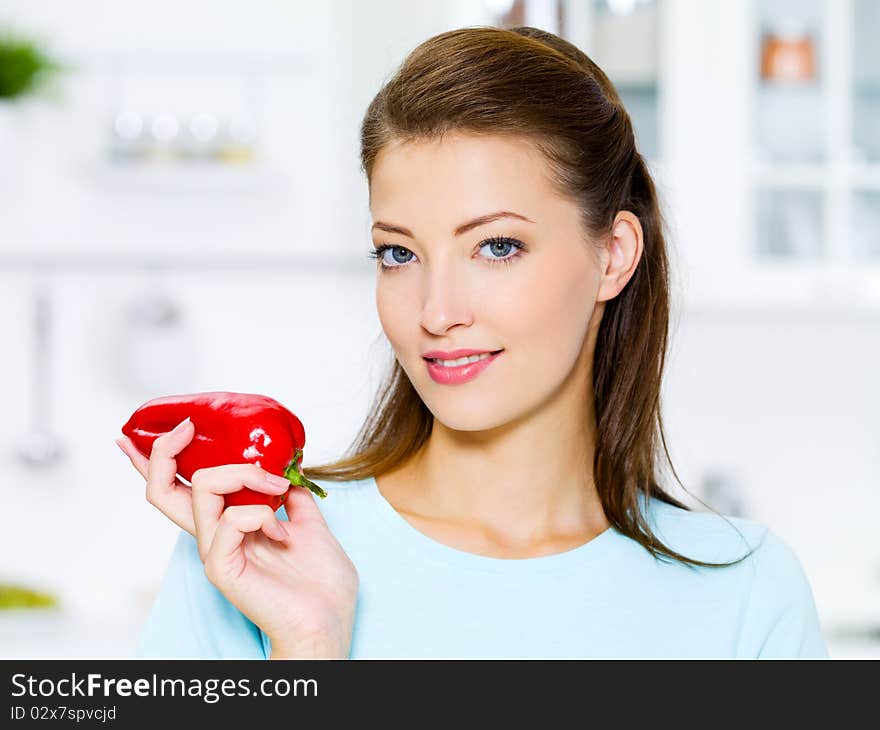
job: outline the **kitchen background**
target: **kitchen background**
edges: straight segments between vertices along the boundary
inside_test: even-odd
[[[811,582],[832,657],[880,657],[880,276],[880,3],[873,0],[498,0],[293,2],[277,0],[172,2],[1,0],[0,5],[0,331],[4,417],[0,422],[0,657],[128,657],[159,586],[178,528],[144,500],[143,481],[112,442],[131,410],[158,394],[216,389],[268,393],[291,406],[308,426],[306,465],[337,457],[350,445],[392,355],[375,313],[366,183],[358,167],[358,127],[368,102],[410,49],[433,34],[460,26],[530,24],[559,33],[589,53],[616,83],[634,119],[641,148],[651,160],[672,230],[676,301],[664,405],[672,458],[687,489],[717,509],[767,523],[795,549]],[[26,82],[42,57],[56,63]]]

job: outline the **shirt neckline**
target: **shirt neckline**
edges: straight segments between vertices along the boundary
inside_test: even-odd
[[[379,490],[375,477],[371,476],[366,481],[365,487],[373,497],[370,501],[374,508],[374,513],[384,528],[385,533],[395,538],[405,550],[417,552],[446,564],[466,569],[512,575],[528,573],[567,570],[598,559],[607,554],[627,538],[613,526],[583,544],[562,552],[530,558],[497,558],[464,551],[435,540],[416,528],[397,511]]]

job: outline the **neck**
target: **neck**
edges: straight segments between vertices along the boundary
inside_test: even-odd
[[[525,547],[567,540],[585,542],[609,527],[592,476],[595,428],[592,410],[584,411],[584,404],[592,403],[585,393],[577,398],[560,394],[557,400],[543,406],[541,410],[493,429],[480,431],[457,431],[448,428],[435,419],[431,435],[416,456],[387,478],[383,477],[383,492],[398,510],[412,515],[489,535],[506,544]]]

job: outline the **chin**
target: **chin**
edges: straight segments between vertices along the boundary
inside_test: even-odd
[[[489,420],[485,418],[475,417],[467,417],[456,419],[443,418],[439,415],[435,415],[435,421],[441,424],[446,429],[450,431],[467,432],[473,433],[478,432],[489,431],[503,424],[495,419]]]
[[[440,423],[449,430],[471,432],[486,431],[494,429],[507,423],[510,419],[498,403],[492,402],[482,402],[478,399],[468,398],[463,398],[460,403],[453,403],[451,398],[442,400],[438,397],[437,402],[425,401],[436,421]]]

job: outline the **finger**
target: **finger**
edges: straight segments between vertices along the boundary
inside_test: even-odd
[[[190,490],[188,486],[183,484],[179,479],[175,479],[173,489],[162,499],[160,504],[156,504],[152,492],[147,493],[147,500],[161,511],[179,526],[194,535],[194,524],[191,518],[192,513]],[[115,442],[146,481],[149,476],[149,458],[145,456],[138,450],[127,436],[116,438]]]
[[[279,495],[290,489],[291,485],[286,478],[271,474],[256,464],[245,463],[224,465],[199,469],[192,476],[192,512],[200,555],[204,562],[225,506],[224,494],[235,493],[245,486],[256,491],[272,495]]]
[[[192,514],[192,501],[191,490],[176,479],[177,470],[175,456],[188,445],[194,436],[196,430],[188,417],[172,430],[155,439],[148,463],[146,491],[147,500],[161,511],[180,527],[195,536],[195,525]]]
[[[318,521],[326,526],[326,522],[323,514],[317,503],[317,499],[307,487],[295,486],[287,494],[283,504],[289,522],[293,524],[314,521]]]
[[[114,440],[115,442],[126,456],[128,457],[134,467],[146,480],[148,476],[148,471],[149,459],[138,451],[127,436],[123,436]]]
[[[125,435],[114,440],[121,450],[129,459],[137,471],[146,479],[148,478],[149,466],[149,458],[145,456],[139,451],[130,438]],[[189,486],[185,484],[177,477],[174,483],[189,490]]]
[[[262,530],[269,538],[282,543],[288,536],[287,530],[279,522],[268,505],[238,505],[227,508],[219,521],[207,554],[204,561],[206,573],[210,576],[222,575],[224,566],[239,550],[246,534]]]

